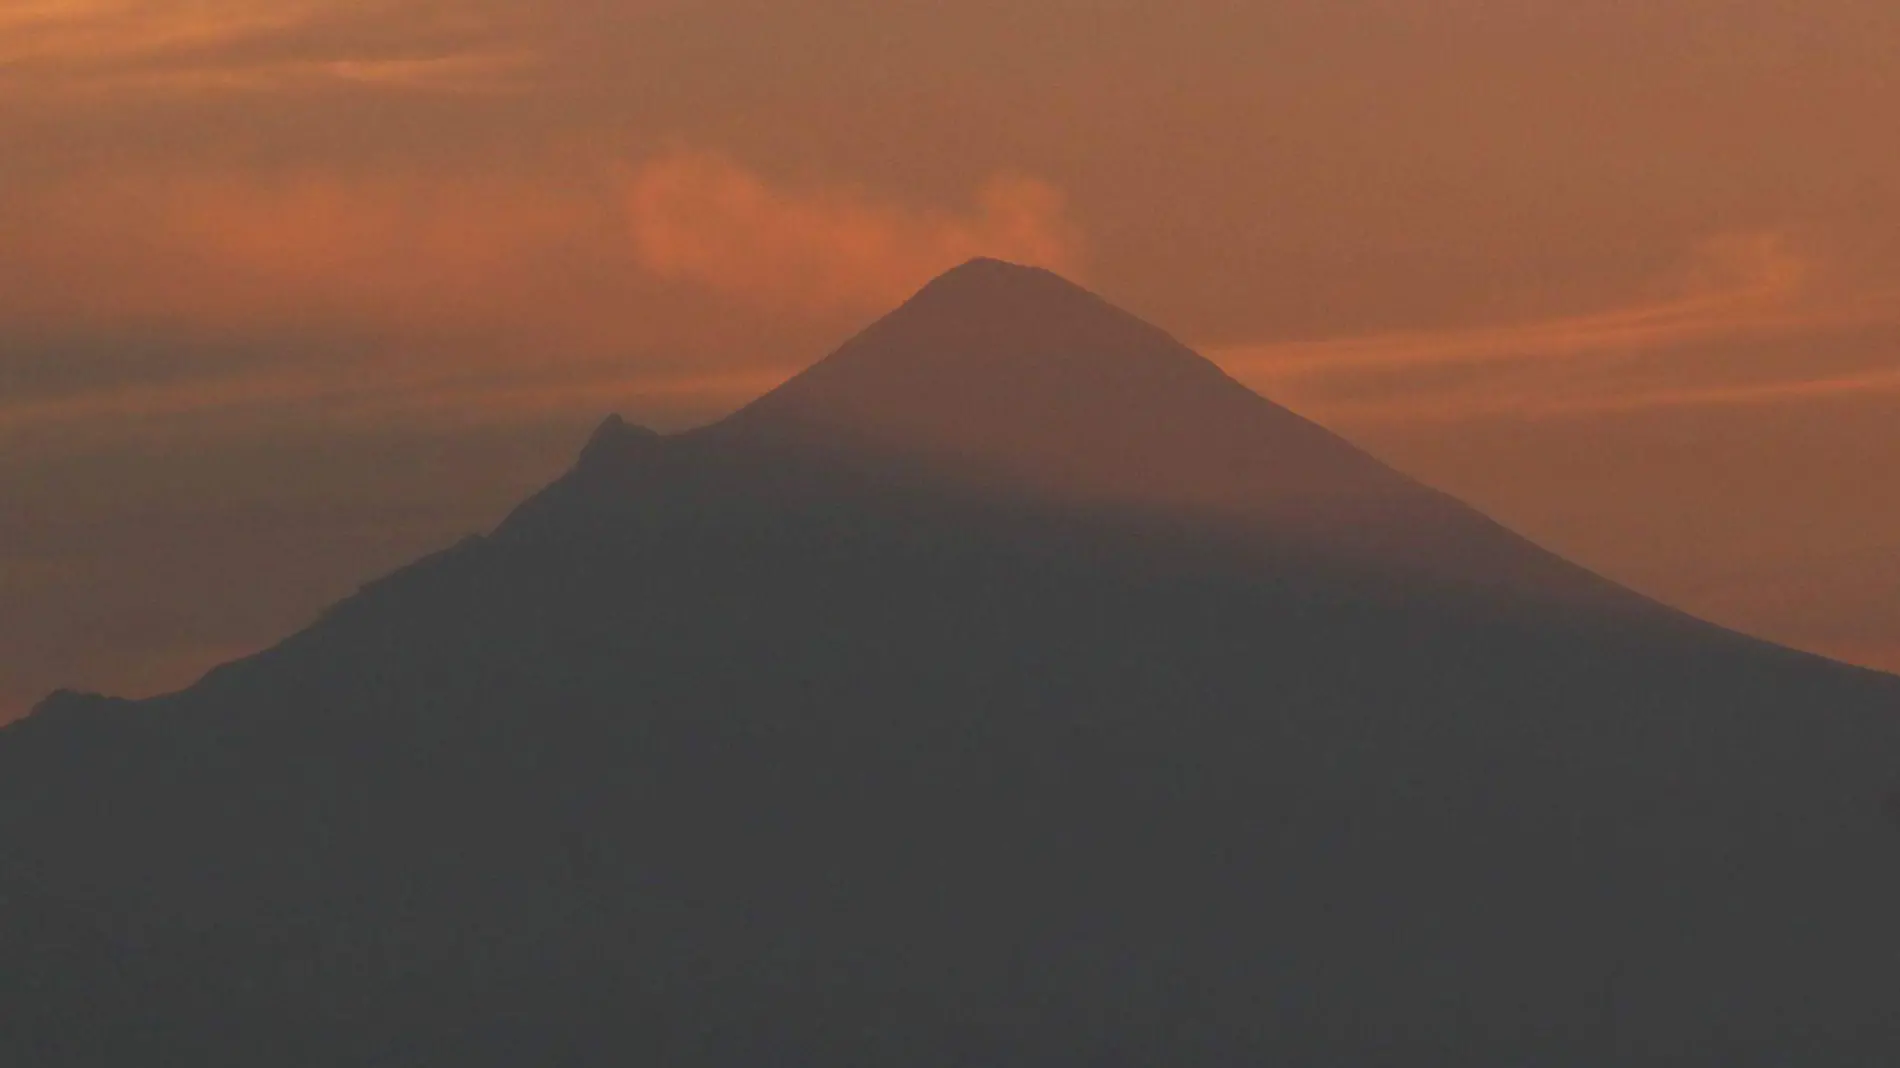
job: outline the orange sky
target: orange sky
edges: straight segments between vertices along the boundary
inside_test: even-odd
[[[670,428],[718,415],[813,359],[939,270],[979,253],[1054,266],[1199,347],[1250,384],[1585,564],[1717,621],[1850,659],[1900,669],[1900,169],[1900,5],[1850,0],[1412,0],[1134,3],[1121,0],[980,0],[938,5],[772,0],[0,0],[0,719],[59,684],[149,693],[283,634],[378,572],[493,522],[513,499],[554,474],[605,411]]]

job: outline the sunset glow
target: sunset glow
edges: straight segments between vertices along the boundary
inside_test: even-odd
[[[9,0],[0,10],[0,513],[0,721],[60,685],[146,693],[185,683],[222,658],[267,643],[379,570],[494,523],[508,503],[555,474],[606,412],[670,430],[726,413],[805,367],[942,270],[979,255],[1050,267],[1159,323],[1250,386],[1596,570],[1723,624],[1859,662],[1900,670],[1900,319],[1899,5],[1428,0],[907,5],[742,0],[528,3],[523,0]],[[191,619],[153,606],[205,590]]]

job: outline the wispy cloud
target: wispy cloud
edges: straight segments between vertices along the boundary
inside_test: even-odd
[[[962,212],[907,206],[849,187],[793,187],[777,185],[719,155],[681,150],[645,164],[633,177],[627,202],[632,235],[640,262],[660,276],[686,280],[774,308],[799,310],[872,309],[898,301],[938,273],[973,257],[988,255],[1074,272],[1080,265],[1079,239],[1058,190],[1033,178],[1005,175],[994,177],[980,189],[971,208]]]
[[[0,62],[10,66],[39,65],[43,69],[58,65],[84,66],[167,55],[183,55],[300,26],[343,4],[300,3],[293,0],[267,5],[238,2],[183,3],[176,0],[23,0],[0,11]]]
[[[1900,325],[1900,289],[1818,284],[1816,265],[1779,234],[1728,235],[1703,244],[1672,280],[1670,295],[1596,313],[1475,329],[1391,333],[1310,341],[1213,347],[1209,354],[1250,383],[1317,415],[1344,420],[1450,420],[1487,417],[1537,417],[1668,407],[1755,404],[1900,389],[1900,347],[1882,343],[1879,331]]]
[[[133,89],[177,91],[264,91],[353,84],[414,91],[489,92],[511,89],[538,59],[534,51],[510,43],[500,8],[452,7],[381,0],[105,0],[25,0],[0,12],[0,86],[15,92],[111,91]]]
[[[41,187],[19,186],[0,208],[0,326],[149,323],[221,334],[307,328],[463,336],[505,328],[552,346],[594,350],[639,340],[652,326],[627,319],[628,292],[685,285],[714,299],[780,316],[859,314],[894,304],[941,271],[984,253],[1074,270],[1080,241],[1063,214],[1061,194],[1031,179],[1000,177],[983,186],[969,211],[898,205],[852,186],[785,188],[709,154],[669,154],[641,163],[579,162],[561,182],[510,172],[392,175],[369,172],[247,173],[225,169],[70,178]]]

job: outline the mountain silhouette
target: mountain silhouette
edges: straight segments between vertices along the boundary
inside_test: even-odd
[[[608,418],[570,469],[494,529],[370,584],[276,647],[147,702],[60,693],[0,735],[0,1047],[19,1064],[1354,1065],[1873,1064],[1899,1056],[1900,681],[1758,642],[1683,616],[1558,558],[1246,389],[1164,334],[1050,273],[981,259],[950,272],[815,366],[722,422],[670,437]]]

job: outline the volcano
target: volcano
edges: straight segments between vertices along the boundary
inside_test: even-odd
[[[1871,1064],[1900,1057],[1900,681],[1769,645],[1694,620],[1566,562],[1248,390],[1163,333],[1046,271],[980,259],[948,273],[805,373],[715,425],[667,437],[609,417],[568,471],[491,531],[370,584],[282,643],[169,696],[134,702],[62,692],[0,736],[0,1049],[18,1064],[361,1065],[1605,1065]]]

